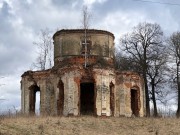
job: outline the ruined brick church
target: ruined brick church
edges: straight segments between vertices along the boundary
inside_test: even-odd
[[[126,71],[122,72],[115,70],[114,63],[114,35],[108,31],[91,29],[86,30],[87,35],[84,34],[84,29],[63,29],[58,31],[53,35],[54,45],[54,65],[51,69],[40,71],[27,71],[22,75],[21,86],[21,107],[22,113],[29,115],[30,114],[35,114],[36,102],[36,92],[40,92],[40,115],[60,115],[67,116],[71,115],[76,116],[84,115],[105,116],[117,116],[115,117],[123,116],[130,117],[133,115],[141,117],[145,116],[145,98],[144,85],[142,77],[133,72]]]

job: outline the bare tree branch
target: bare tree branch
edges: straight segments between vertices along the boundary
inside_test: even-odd
[[[176,114],[176,115],[179,119],[180,115],[180,77],[179,79],[180,75],[180,32],[176,32],[172,34],[169,40],[169,45],[170,49],[169,47],[170,53],[171,63],[174,63],[172,67],[173,79],[172,77],[174,84],[174,88],[176,88],[178,95],[177,93],[178,97],[178,108]]]
[[[141,23],[134,27],[132,32],[128,34],[121,38],[120,42],[123,50],[125,51],[128,58],[129,59],[135,63],[134,66],[134,70],[135,70],[141,74],[143,75],[144,80],[145,84],[146,102],[146,108],[147,116],[150,116],[149,96],[149,92],[153,94],[153,92],[149,91],[148,86],[148,74],[149,64],[152,64],[153,59],[157,59],[157,50],[161,50],[163,46],[163,33],[160,26],[157,24],[145,23]],[[154,78],[151,84],[153,83],[155,85],[157,82],[155,78]],[[153,68],[152,70],[158,70],[157,68]],[[150,78],[153,78],[151,75]],[[155,74],[158,75],[158,73]]]
[[[33,63],[33,66],[37,68],[37,69],[44,70],[52,67],[53,65],[53,47],[52,40],[51,31],[47,28],[45,29],[44,29],[40,31],[39,40],[38,42],[34,42],[33,44],[35,44],[37,46],[38,50],[38,57],[36,58],[36,62]]]

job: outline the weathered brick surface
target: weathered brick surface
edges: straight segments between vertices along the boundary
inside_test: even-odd
[[[92,91],[94,91],[93,100],[87,99],[90,102],[95,101],[92,104],[94,109],[92,110],[94,115],[101,116],[125,116],[129,117],[132,116],[132,112],[138,111],[138,116],[142,117],[145,113],[145,104],[144,85],[143,81],[141,77],[135,73],[131,72],[121,72],[115,71],[113,64],[114,37],[112,33],[106,31],[94,30],[89,30],[88,39],[91,44],[91,48],[89,51],[87,62],[87,67],[84,67],[85,59],[82,53],[82,47],[81,43],[83,39],[84,30],[62,30],[54,34],[54,57],[55,64],[53,68],[45,71],[29,71],[25,72],[22,76],[21,85],[21,106],[22,112],[29,115],[31,111],[30,104],[35,101],[30,101],[31,93],[32,93],[30,87],[35,86],[39,87],[40,91],[40,115],[62,115],[66,116],[71,115],[77,116],[81,115],[81,88],[81,84],[85,85],[89,83],[93,84]],[[135,103],[137,109],[133,110],[131,103],[133,98]],[[137,94],[137,97],[131,98],[133,88],[135,94]],[[86,100],[86,97],[85,98],[82,100]]]

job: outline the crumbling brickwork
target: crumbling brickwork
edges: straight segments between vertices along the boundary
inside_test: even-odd
[[[138,74],[131,72],[119,72],[114,69],[114,35],[107,31],[91,29],[87,31],[87,59],[85,59],[85,51],[83,44],[84,42],[84,29],[79,29],[75,30],[61,30],[56,32],[53,37],[54,43],[54,65],[52,69],[41,71],[27,71],[22,75],[21,86],[21,106],[22,112],[29,115],[35,113],[36,92],[40,91],[40,115],[62,115],[66,116],[71,115],[77,116],[81,115],[114,116],[125,116],[129,117],[133,115],[142,117],[145,113],[145,105],[144,84],[142,78]],[[87,65],[85,67],[85,60]]]

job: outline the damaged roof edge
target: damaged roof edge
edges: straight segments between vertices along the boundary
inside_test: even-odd
[[[24,72],[21,76],[22,77],[34,74],[35,73],[39,74],[50,73],[51,71],[51,69],[47,69],[45,70],[41,70],[35,71],[29,70]]]
[[[55,37],[56,36],[57,36],[63,33],[83,33],[84,31],[84,29],[62,29],[58,31],[53,35],[53,40]],[[94,33],[99,34],[107,34],[113,37],[114,40],[115,38],[114,34],[108,31],[103,30],[91,29],[87,29],[87,33],[91,33],[96,34]]]

